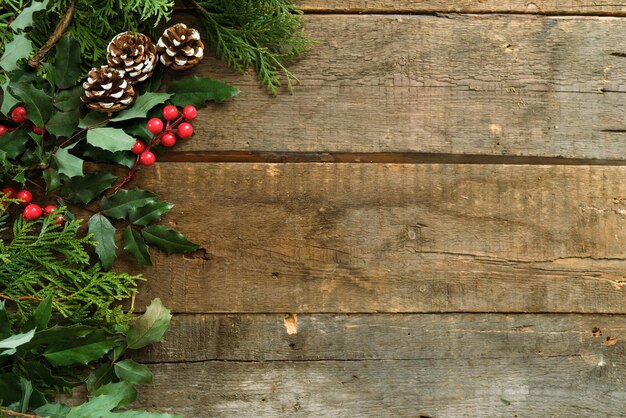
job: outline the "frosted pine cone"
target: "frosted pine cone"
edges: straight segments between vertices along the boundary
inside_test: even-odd
[[[87,80],[83,83],[84,93],[81,98],[87,107],[98,112],[114,113],[126,108],[131,105],[135,97],[135,92],[130,82],[125,79],[125,74],[123,71],[104,66],[100,68],[93,68],[89,73]]]
[[[188,28],[184,23],[178,23],[164,31],[157,44],[157,49],[160,55],[160,59],[161,63],[175,70],[185,70],[194,66],[200,62],[204,55],[204,45],[200,39],[200,34],[196,29]]]
[[[140,33],[128,32],[124,32],[115,36],[110,42],[107,47],[107,59],[109,66],[126,72],[126,77],[131,84],[141,82],[151,76],[156,66],[157,60],[156,47],[149,37]]]

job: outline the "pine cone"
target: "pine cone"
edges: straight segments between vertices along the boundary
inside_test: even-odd
[[[112,113],[117,112],[130,106],[134,100],[135,96],[135,92],[130,82],[126,80],[124,71],[104,66],[98,69],[94,67],[89,73],[87,80],[82,84],[85,91],[81,98],[87,107],[98,112]]]
[[[188,28],[184,23],[178,23],[164,31],[157,44],[157,49],[160,55],[160,61],[165,65],[175,70],[185,70],[194,66],[200,62],[204,55],[204,45],[200,39],[200,34],[196,29]]]
[[[140,33],[128,32],[124,32],[115,36],[110,42],[107,47],[107,60],[110,67],[125,71],[128,81],[133,84],[143,81],[151,76],[156,66],[157,60],[156,47],[149,37]]]

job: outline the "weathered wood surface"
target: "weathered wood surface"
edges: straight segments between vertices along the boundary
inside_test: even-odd
[[[157,295],[176,312],[197,313],[224,312],[579,312],[625,313],[626,217],[626,167],[397,164],[189,164],[164,163],[143,171],[138,184],[177,204],[166,220],[206,250],[193,255],[164,257],[155,255],[154,266],[143,270],[133,262],[129,268],[144,272],[149,280],[138,297],[139,307]]]
[[[604,0],[597,1],[579,0],[568,1],[558,0],[537,0],[533,1],[523,0],[433,0],[426,1],[418,0],[300,0],[297,2],[305,12],[312,13],[321,12],[364,13],[392,13],[396,12],[409,13],[514,13],[545,14],[555,14],[612,15],[621,16],[626,14],[626,2],[622,1]]]
[[[469,359],[460,358],[448,359],[429,358],[403,361],[380,361],[374,360],[352,361],[254,362],[209,362],[154,365],[155,383],[140,392],[138,405],[173,411],[188,417],[250,416],[417,417],[623,417],[626,400],[625,384],[626,364],[623,356],[606,357],[601,355],[587,356],[574,355],[552,357]]]
[[[625,354],[626,340],[626,317],[617,315],[499,314],[407,314],[399,315],[377,314],[299,314],[210,314],[184,315],[174,316],[171,329],[162,344],[150,347],[135,358],[145,362],[193,362],[219,360],[236,361],[368,360],[394,360],[500,358],[513,359],[536,357],[606,357],[605,362]]]
[[[291,69],[303,81],[294,96],[285,94],[273,99],[259,86],[254,74],[239,76],[210,58],[197,69],[198,74],[231,81],[243,91],[233,102],[204,109],[196,126],[197,136],[176,149],[182,151],[412,152],[514,156],[534,156],[623,160],[626,105],[623,93],[626,89],[626,59],[622,56],[626,39],[622,19],[600,18],[563,18],[501,15],[438,17],[434,16],[336,15],[308,15],[305,28],[319,42],[313,51]]]

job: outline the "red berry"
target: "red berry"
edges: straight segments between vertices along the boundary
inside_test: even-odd
[[[25,208],[23,212],[23,217],[27,220],[32,221],[37,219],[41,216],[43,212],[41,207],[39,205],[35,204],[30,204],[25,207]]]
[[[197,109],[193,106],[189,105],[184,107],[183,111],[183,115],[186,120],[192,120],[196,118],[197,116]]]
[[[60,216],[55,217],[52,223],[53,225],[57,225],[62,226],[65,224],[65,219],[63,215],[58,215]]]
[[[17,193],[14,189],[10,187],[6,187],[1,190],[3,195],[9,198],[13,199],[17,197]]]
[[[185,139],[183,138],[188,138],[192,136],[193,134],[193,128],[191,124],[186,122],[182,122],[178,127],[177,132],[179,137]]]
[[[17,193],[16,198],[20,200],[22,204],[27,204],[31,202],[32,200],[32,193],[27,190],[21,190]]]
[[[153,134],[157,134],[161,132],[163,130],[164,126],[162,121],[158,118],[153,118],[148,121],[147,126],[148,131],[152,133]]]
[[[52,205],[48,205],[44,207],[43,211],[45,215],[49,215],[55,212],[56,210],[56,206]]]
[[[22,123],[26,120],[27,112],[26,108],[22,106],[17,106],[19,107],[14,108],[11,113],[11,119],[16,123]]]
[[[4,135],[8,130],[6,126],[2,125],[0,125],[0,136]]]
[[[167,105],[169,106],[165,106],[162,112],[163,117],[168,121],[172,121],[176,119],[178,116],[178,110],[175,106],[171,105]]]
[[[176,137],[173,133],[169,132],[166,132],[161,138],[161,143],[166,147],[171,147],[175,145],[176,143]]]
[[[131,152],[136,155],[138,155],[145,151],[146,146],[145,145],[141,140],[137,139],[135,143],[131,149]]]
[[[33,126],[32,131],[34,133],[38,135],[43,135],[45,131],[45,128],[36,126]]]
[[[140,156],[140,161],[142,165],[148,166],[152,165],[155,161],[155,157],[153,153],[149,151],[144,151]]]

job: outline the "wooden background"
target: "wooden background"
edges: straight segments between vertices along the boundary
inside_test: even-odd
[[[243,92],[234,101],[202,110],[194,136],[140,175],[137,184],[149,187],[177,205],[166,220],[204,248],[191,256],[156,256],[137,303],[160,297],[176,314],[165,343],[140,355],[156,374],[155,384],[143,388],[137,405],[192,417],[234,416],[583,417],[626,416],[626,19],[625,1],[489,0],[302,0],[307,32],[318,41],[311,53],[291,69],[303,81],[294,94],[270,98],[251,75],[235,75],[214,58],[207,58],[196,73],[234,83]]]

